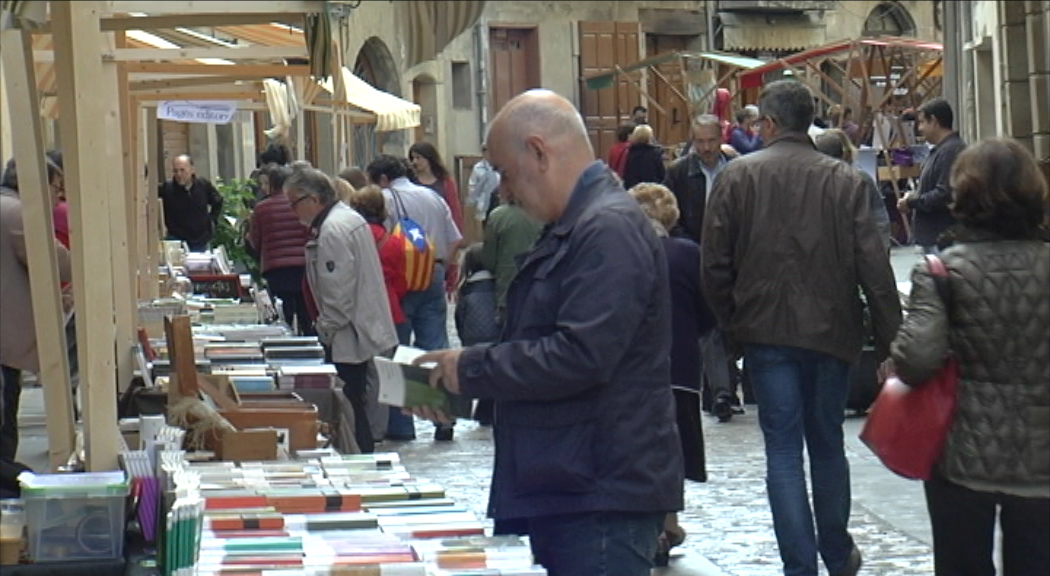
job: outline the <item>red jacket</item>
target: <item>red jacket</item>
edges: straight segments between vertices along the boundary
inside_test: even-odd
[[[627,154],[630,144],[629,142],[617,142],[609,151],[607,164],[612,169],[622,178],[625,170]]]
[[[270,196],[257,204],[251,217],[248,240],[259,253],[261,269],[263,273],[280,268],[305,266],[305,253],[304,249],[309,237],[309,229],[301,224],[292,209],[286,196],[282,193]]]
[[[407,320],[400,303],[401,299],[407,293],[407,280],[405,274],[406,266],[404,248],[395,241],[389,241],[390,237],[383,226],[375,224],[369,224],[378,249],[385,284],[394,323],[401,324]]]

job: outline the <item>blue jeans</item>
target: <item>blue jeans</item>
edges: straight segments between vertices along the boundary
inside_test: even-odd
[[[445,275],[445,266],[435,263],[431,285],[426,290],[409,292],[400,301],[407,321],[396,326],[400,345],[413,346],[427,351],[445,349],[449,347],[447,324],[447,304],[444,287]],[[403,414],[400,408],[390,407],[387,431],[387,437],[404,440],[416,438],[413,417]]]
[[[630,513],[600,512],[538,517],[529,519],[529,537],[535,561],[546,568],[549,576],[649,576],[657,547],[657,541],[663,527],[665,513]]]
[[[844,450],[842,430],[849,387],[849,364],[826,354],[792,347],[747,345],[745,357],[758,406],[760,426],[764,437],[767,462],[767,491],[785,576],[817,576],[817,551],[831,574],[844,570],[854,543],[847,529],[851,503],[849,467]],[[811,511],[803,465],[803,443],[809,456],[813,503]]]
[[[447,303],[445,295],[445,266],[435,263],[431,285],[426,290],[409,292],[402,298],[401,303],[407,322],[398,326],[398,335],[401,344],[414,346],[427,351],[447,349],[449,345],[447,322]],[[414,341],[409,340],[414,334]]]

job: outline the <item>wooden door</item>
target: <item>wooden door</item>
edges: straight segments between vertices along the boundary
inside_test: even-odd
[[[490,27],[490,46],[489,50],[491,107],[493,116],[513,97],[529,89],[539,87],[540,80],[538,36],[536,28],[522,28]]]
[[[687,103],[675,94],[675,90],[684,95],[684,80],[681,59],[675,59],[662,63],[656,67],[658,74],[649,71],[647,85],[649,95],[667,112],[662,112],[654,106],[647,106],[649,122],[652,127],[659,142],[665,145],[676,145],[688,139],[689,114]],[[646,58],[672,52],[687,50],[691,36],[646,34]]]
[[[580,21],[579,25],[581,85],[580,90],[580,108],[597,157],[605,159],[608,151],[616,142],[616,128],[622,123],[629,121],[632,108],[642,103],[644,99],[636,85],[641,74],[637,71],[618,76],[613,86],[599,90],[589,89],[583,80],[587,75],[611,70],[616,66],[623,66],[639,61],[639,44],[640,24],[636,22]]]

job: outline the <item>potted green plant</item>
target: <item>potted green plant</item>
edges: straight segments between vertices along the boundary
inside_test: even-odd
[[[223,214],[218,223],[212,242],[214,247],[222,246],[225,250],[228,258],[236,271],[250,274],[254,282],[261,280],[258,261],[252,255],[247,244],[246,235],[252,208],[256,200],[256,194],[253,181],[246,179],[234,179],[229,181],[217,180],[215,186],[223,198]]]

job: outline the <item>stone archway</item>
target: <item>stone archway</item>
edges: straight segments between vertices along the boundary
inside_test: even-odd
[[[865,21],[862,33],[863,36],[916,36],[917,27],[914,19],[906,7],[899,2],[882,2],[871,11]]]
[[[400,75],[392,54],[386,44],[380,38],[372,36],[366,40],[357,54],[353,68],[353,73],[373,87],[402,98]],[[405,131],[401,130],[390,132],[376,133],[372,125],[354,125],[353,164],[364,168],[376,155],[384,153],[402,156],[405,149]]]

